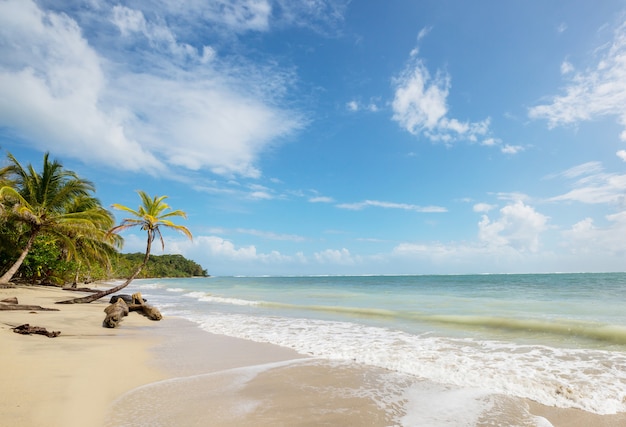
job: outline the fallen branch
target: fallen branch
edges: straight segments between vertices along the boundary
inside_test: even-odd
[[[13,328],[13,332],[25,335],[37,334],[44,335],[50,338],[58,337],[61,333],[60,331],[47,331],[45,328],[36,326],[31,326],[28,324],[24,324]]]
[[[0,304],[0,311],[18,310],[37,311],[59,311],[59,309],[49,308],[42,307],[37,305],[31,305],[11,304]]]
[[[6,298],[0,301],[1,303],[14,304],[18,304],[18,299],[15,297],[8,297],[10,298]]]

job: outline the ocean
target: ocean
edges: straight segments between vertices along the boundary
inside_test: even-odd
[[[458,418],[468,420],[469,411],[479,412],[494,401],[490,396],[530,399],[549,406],[580,409],[598,414],[626,413],[626,273],[564,274],[264,277],[220,277],[177,279],[147,279],[134,281],[124,292],[140,292],[164,314],[188,319],[209,332],[287,347],[320,360],[349,363],[385,370],[402,389],[402,416],[397,419],[397,425],[463,425],[453,420],[448,424],[429,418],[427,401],[453,417],[454,408],[463,408]],[[527,425],[549,425],[536,420]]]

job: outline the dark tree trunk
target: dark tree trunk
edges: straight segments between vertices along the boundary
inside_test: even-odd
[[[31,248],[39,232],[39,228],[33,228],[30,236],[26,246],[14,264],[10,267],[8,271],[4,273],[0,279],[0,285],[8,285],[10,281],[18,270],[19,269]]]

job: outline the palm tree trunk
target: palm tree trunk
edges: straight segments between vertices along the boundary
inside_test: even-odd
[[[79,260],[75,275],[74,280],[72,284],[71,288],[76,288],[78,283],[79,274],[82,263]]]
[[[89,303],[111,294],[115,293],[129,285],[139,274],[143,268],[144,268],[148,261],[150,254],[152,239],[152,234],[149,230],[148,235],[148,240],[147,244],[146,253],[143,261],[134,273],[123,283],[117,286],[104,291],[94,293],[90,295],[69,300],[61,301],[57,302],[57,304]]]
[[[30,250],[38,233],[38,229],[33,229],[26,245],[22,252],[14,264],[10,267],[8,271],[4,273],[0,279],[0,285],[8,285],[10,281],[19,269]]]

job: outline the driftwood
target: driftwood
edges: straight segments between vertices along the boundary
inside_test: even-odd
[[[157,321],[162,319],[162,315],[158,309],[152,306],[146,304],[140,293],[136,293],[131,296],[125,295],[118,295],[111,298],[112,303],[115,299],[115,302],[106,307],[104,311],[107,315],[103,323],[103,327],[113,328],[117,327],[124,317],[128,315],[129,312],[139,312],[151,320]]]
[[[133,300],[133,296],[135,296],[139,295],[139,296],[143,302],[145,304],[148,300],[142,297],[140,293],[137,293],[132,295],[126,294],[119,294],[113,295],[110,299],[109,303],[114,303],[116,302],[118,298],[122,298],[128,305],[135,304],[141,304],[141,302],[137,296],[137,300]]]
[[[6,298],[0,301],[2,303],[14,304],[18,304],[18,299],[15,297],[9,297],[11,298]]]
[[[129,312],[129,308],[123,299],[118,299],[115,303],[108,306],[104,309],[106,316],[103,322],[103,327],[114,328],[118,326],[118,325]]]
[[[139,292],[132,295],[132,301],[129,307],[129,311],[136,311],[140,312],[146,317],[151,320],[158,321],[162,319],[162,316],[159,310],[155,307],[145,304],[146,300],[144,300],[142,296]]]
[[[25,335],[37,334],[44,335],[50,338],[58,337],[61,333],[60,331],[47,331],[45,328],[36,326],[31,326],[28,324],[24,324],[13,328],[13,332]]]
[[[59,311],[59,309],[49,308],[42,307],[37,305],[31,305],[11,304],[0,304],[0,311],[18,310],[37,311]]]

